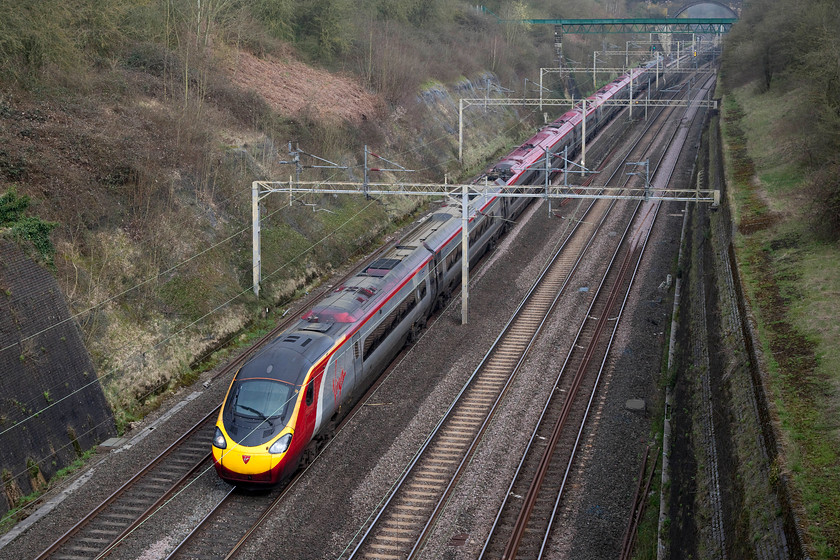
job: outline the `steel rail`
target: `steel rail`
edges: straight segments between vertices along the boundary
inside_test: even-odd
[[[558,505],[580,440],[586,418],[588,415],[595,392],[608,356],[608,350],[604,352],[604,357],[598,372],[598,377],[594,386],[582,421],[579,429],[577,437],[568,462],[561,487],[556,498],[554,508],[551,513],[540,550],[540,558],[544,551],[557,510]],[[529,490],[529,494],[526,505],[517,520],[516,529],[509,542],[505,552],[504,558],[511,558],[515,555],[526,526],[528,518],[533,507],[532,496],[532,490],[541,484],[539,475]],[[638,243],[635,244],[637,251],[628,251],[628,256],[634,252],[636,252],[638,256],[633,274],[635,276],[641,261],[655,217],[658,212],[660,206],[657,202],[653,207],[653,218],[647,221],[648,227],[643,246],[638,249]],[[617,329],[619,319],[629,296],[629,291],[632,286],[632,277],[631,277],[622,306],[621,311],[615,319],[615,325],[609,343],[610,345]],[[556,443],[553,435],[551,445],[546,450],[543,456],[543,461],[550,461],[551,453],[550,451]],[[669,140],[669,145],[676,136],[679,126],[674,132]],[[657,168],[667,154],[663,153]],[[609,314],[602,312],[602,320]],[[668,170],[669,174],[673,172],[673,168]],[[558,422],[558,431],[562,422]],[[547,470],[547,463],[542,466]],[[626,266],[621,267],[626,271]],[[571,402],[571,397],[566,402]],[[541,469],[541,473],[547,472]],[[649,209],[648,214],[652,211]]]
[[[549,397],[544,408],[539,421],[533,433],[509,487],[504,501],[501,506],[493,523],[490,533],[481,552],[482,557],[487,552],[501,519],[502,514],[506,509],[510,496],[514,494],[514,486],[521,477],[526,461],[538,435],[540,428],[544,423],[550,407],[552,405],[553,397]],[[629,159],[631,153],[642,139],[649,134],[649,130],[653,125],[655,121],[651,121],[645,129],[639,136],[622,161]],[[555,388],[558,387],[564,371],[568,370],[568,365],[572,356],[573,351],[567,357],[566,361],[561,369],[560,375],[555,383]],[[583,331],[589,321],[585,319],[572,346],[573,350],[578,344]],[[590,318],[598,296],[596,295],[591,304],[586,316]],[[622,244],[620,244],[613,258],[614,261]],[[626,237],[627,231],[629,231],[630,225],[629,223],[626,231],[622,238]],[[615,176],[615,172],[606,183],[608,184]],[[607,312],[601,312],[602,319],[606,316]],[[666,124],[663,119],[660,128]],[[603,287],[599,287],[599,294],[602,288]]]
[[[527,353],[527,349],[520,359],[502,391],[484,421],[479,432],[474,439],[470,448],[464,456],[455,474],[449,482],[445,491],[439,500],[409,554],[407,558],[413,558],[422,547],[434,524],[448,500],[464,468],[471,458],[480,442],[487,427],[492,420],[496,410],[502,401],[520,365],[524,362]],[[615,206],[615,200],[594,202],[586,209],[585,216],[593,212],[596,205],[600,202],[606,202],[607,208],[602,211],[600,222],[593,227],[584,247],[580,249],[579,254],[572,268],[567,273],[565,282],[554,298],[549,308],[545,311],[539,326],[529,343],[528,349],[534,343],[563,293],[568,282],[582,260],[596,236]],[[576,231],[572,231],[567,240],[557,251],[554,257],[545,267],[540,277],[534,284],[532,291],[543,279],[558,256],[567,248],[568,241]],[[599,169],[607,167],[613,156],[612,150],[604,158]],[[590,184],[596,175],[590,175],[583,184],[584,187]],[[514,317],[530,295],[529,293],[514,313]],[[612,176],[616,175],[621,168],[620,164],[612,171]],[[503,336],[504,332],[495,340],[500,341]]]
[[[598,293],[593,300],[593,308],[597,301],[602,301],[601,294],[608,281],[609,272],[615,272],[614,264],[620,253],[625,253],[617,270],[615,284],[609,287],[606,304],[599,311],[599,318],[575,373],[550,438],[542,455],[536,474],[530,486],[522,507],[515,523],[512,535],[505,548],[502,558],[514,558],[524,535],[534,507],[538,499],[555,450],[562,435],[573,406],[577,404],[576,397],[589,370],[589,365],[601,341],[601,335],[610,319],[610,313],[619,293],[620,281],[626,273],[630,263],[631,252],[627,250],[626,241],[632,224],[628,224],[622,240],[613,257],[608,274],[605,275]],[[589,312],[581,325],[581,330],[586,329],[592,316]],[[596,380],[589,395],[593,395],[598,384]]]
[[[228,553],[225,555],[224,560],[229,560],[235,556],[241,548],[263,524],[271,515],[274,511],[283,501],[291,489],[295,487],[302,473],[298,472],[283,490],[261,514],[255,522],[245,532],[238,540]]]
[[[595,237],[595,233],[599,230],[609,213],[609,209],[604,214],[602,219],[593,231],[580,253],[571,270],[567,273],[566,278],[561,288],[544,314],[537,329],[529,342],[528,347],[520,358],[505,385],[493,405],[490,412],[483,422],[480,429],[460,463],[455,475],[449,482],[443,494],[438,501],[415,544],[410,551],[409,558],[413,558],[415,554],[423,545],[433,525],[447,502],[465,467],[474,454],[486,430],[493,418],[498,407],[503,400],[508,389],[531,347],[538,337],[560,298],[565,292],[565,288],[590,246]]]
[[[101,554],[97,556],[97,559],[106,557],[113,551],[120,542],[173,496],[177,490],[183,486],[189,479],[193,478],[212,457],[212,453],[208,452],[205,456],[203,460],[198,462],[178,480],[171,486],[169,490],[162,495],[151,505],[142,514],[120,533],[106,549]]]
[[[459,392],[448,409],[408,465],[377,513],[356,545],[349,558],[356,558],[362,548],[368,541],[374,528],[378,526],[389,509],[396,500],[402,488],[406,487],[419,464],[438,439],[448,421],[453,418],[470,390],[476,387],[481,379],[480,375],[491,362],[492,358],[499,352],[506,336],[515,330],[516,320],[524,315],[528,301],[533,300],[541,283],[550,271],[550,266],[545,268],[537,282],[532,287],[492,345],[481,362]],[[506,376],[506,381],[497,385],[494,399],[486,403],[485,410],[494,411],[511,380],[512,376]],[[474,427],[474,434],[468,438],[468,449],[474,449],[489,420],[488,414],[481,414],[482,422]],[[435,512],[439,511],[441,505],[452,486],[450,477],[443,482],[432,507]],[[510,367],[515,373],[524,358],[524,353],[533,341],[533,337],[524,343],[517,355],[511,355],[513,362]],[[468,456],[461,454],[461,459],[456,468],[457,473],[466,464]],[[426,522],[420,526],[420,539],[430,525]],[[583,230],[581,221],[575,227],[572,233]],[[557,251],[551,263],[557,262],[561,251]],[[406,545],[402,550],[407,554],[412,554]],[[416,550],[417,544],[416,539],[411,549]],[[539,325],[545,324],[543,319]],[[568,238],[563,247],[569,242]]]
[[[647,447],[638,478],[639,481],[635,493],[631,508],[631,515],[623,539],[620,560],[630,560],[635,542],[635,538],[639,523],[644,515],[646,500],[659,459],[659,454],[658,450],[654,452],[654,461],[651,469],[649,475],[645,478],[650,451],[650,446]]]
[[[236,489],[236,486],[231,486],[229,490],[201,520],[179,544],[166,556],[166,560],[176,557],[177,554],[192,538],[223,505],[233,494]]]
[[[148,474],[166,458],[170,456],[174,451],[207,424],[218,412],[219,406],[203,418],[139,471],[130,479],[121,486],[54,542],[35,559],[40,560],[47,558],[67,543],[87,526],[109,506],[113,504],[138,482]],[[103,551],[108,548],[115,542],[112,540],[102,547]],[[101,550],[97,550],[94,558]],[[167,492],[172,489],[168,486]],[[115,532],[115,537],[120,534]]]
[[[220,410],[221,404],[211,411],[130,478],[37,556],[35,560],[43,560],[53,555],[79,535],[110,506],[117,505],[118,500],[160,465],[162,461],[173,454],[203,427],[210,423]],[[112,530],[113,538],[104,538],[100,536],[88,541],[98,546],[83,546],[73,554],[78,557],[102,558],[110,554],[113,549],[146,519],[157,511],[211,457],[209,452],[204,454],[187,469],[181,477],[165,487],[156,500],[130,521],[121,516],[123,527]],[[210,383],[235,371],[267,343],[292,324],[296,319],[294,313],[274,327],[247,350],[233,359],[210,379]],[[298,308],[313,301],[328,291],[332,286],[326,286],[313,292],[299,303]],[[393,246],[397,242],[392,242],[372,252],[363,259],[363,263],[371,262],[384,251]],[[353,274],[358,267],[355,267],[336,281],[340,282]],[[210,439],[206,443],[209,449]]]
[[[642,493],[642,483],[644,479],[650,454],[650,444],[646,448],[644,456],[637,476],[638,482],[631,504],[631,516],[622,539],[622,548],[620,556],[620,560],[624,560],[629,556],[629,551],[632,547],[631,542],[634,531],[634,527],[640,496]]]

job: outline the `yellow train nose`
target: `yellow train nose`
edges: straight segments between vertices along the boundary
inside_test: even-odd
[[[251,448],[234,445],[225,450],[213,447],[213,456],[216,469],[220,477],[232,483],[247,482],[273,483],[280,479],[283,472],[281,463],[283,456],[266,453],[263,448]]]
[[[233,448],[231,453],[224,456],[222,460],[222,465],[227,468],[238,472],[245,475],[264,473],[271,470],[275,465],[279,463],[279,458],[264,452],[260,453],[248,448]]]

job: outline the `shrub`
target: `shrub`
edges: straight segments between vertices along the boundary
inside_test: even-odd
[[[19,196],[14,185],[7,192],[0,196],[0,228],[8,228],[9,236],[20,242],[30,242],[47,264],[52,264],[55,250],[49,237],[50,232],[59,224],[53,222],[46,222],[37,217],[23,216],[24,212],[28,209],[30,200],[28,196]]]

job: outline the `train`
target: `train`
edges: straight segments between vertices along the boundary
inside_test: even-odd
[[[268,343],[235,374],[219,412],[212,443],[213,462],[219,477],[233,484],[249,486],[274,485],[291,476],[301,464],[311,460],[321,444],[332,436],[338,421],[380,375],[406,343],[416,339],[432,314],[445,305],[461,279],[461,207],[447,205],[422,219],[413,230],[311,306],[291,327]],[[622,108],[604,101],[629,98],[632,79],[634,96],[644,93],[655,64],[647,62],[601,88],[587,99],[585,116],[580,104],[550,123],[475,180],[489,186],[470,196],[468,226],[470,266],[474,266],[524,210],[532,198],[499,196],[505,191],[515,192],[544,180],[546,152],[551,153],[552,167],[564,148],[571,158],[581,144],[585,118],[587,137],[594,134]]]

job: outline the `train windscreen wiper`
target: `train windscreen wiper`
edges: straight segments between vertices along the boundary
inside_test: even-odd
[[[270,418],[260,411],[252,407],[240,404],[237,403],[235,406],[246,410],[252,412],[256,414],[273,427],[273,423]]]

